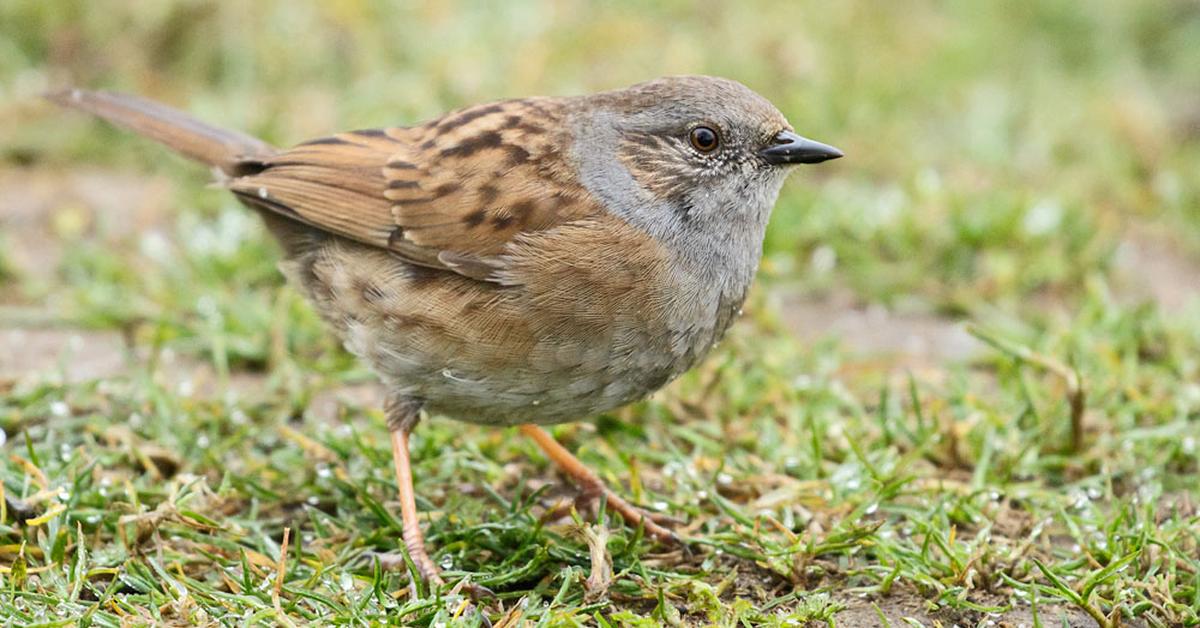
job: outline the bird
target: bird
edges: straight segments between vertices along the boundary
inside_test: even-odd
[[[758,268],[767,223],[783,184],[796,165],[819,163],[844,156],[837,148],[801,136],[770,101],[737,81],[715,76],[666,76],[619,89],[578,96],[509,99],[460,108],[423,123],[341,132],[282,149],[243,133],[211,126],[169,106],[128,94],[68,88],[46,94],[53,103],[88,112],[213,168],[218,184],[259,215],[282,249],[280,269],[348,349],[381,379],[401,516],[403,544],[423,580],[438,586],[446,583],[425,545],[415,501],[408,441],[423,412],[490,426],[516,426],[579,486],[581,498],[600,499],[633,527],[662,542],[676,537],[659,519],[622,498],[540,426],[585,419],[645,397],[696,365],[724,335],[740,311]],[[385,565],[403,569],[402,553],[391,553]]]

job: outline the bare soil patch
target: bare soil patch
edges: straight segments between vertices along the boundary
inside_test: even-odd
[[[931,610],[929,602],[911,589],[894,590],[886,596],[859,596],[841,595],[836,598],[848,607],[835,616],[838,626],[845,628],[876,628],[883,625],[900,626],[912,625],[906,620],[915,620],[926,626],[994,626],[1000,628],[1027,628],[1034,625],[1034,611],[1028,604],[1017,604],[1010,610],[997,613],[988,613],[969,611]],[[1043,604],[1037,610],[1037,617],[1044,626],[1066,626],[1072,628],[1091,628],[1098,625],[1095,620],[1081,610],[1052,604]],[[978,603],[1000,607],[1009,606],[1009,601],[996,595],[989,599],[975,599],[979,596],[971,596]],[[1136,623],[1128,625],[1143,625]]]
[[[5,191],[0,200],[0,231],[5,247],[4,256],[21,275],[42,278],[51,276],[57,268],[63,250],[65,236],[97,237],[113,243],[162,224],[170,209],[169,203],[172,187],[168,179],[140,174],[88,169],[60,172],[24,168],[18,169],[0,169],[0,189]],[[0,304],[6,300],[5,291],[0,290]]]

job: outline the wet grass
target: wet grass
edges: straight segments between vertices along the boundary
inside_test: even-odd
[[[114,217],[66,202],[49,208],[51,232],[63,249],[48,276],[23,268],[0,250],[0,293],[6,301],[44,308],[47,324],[123,332],[130,349],[127,373],[78,382],[50,370],[0,382],[5,510],[0,513],[0,619],[19,625],[158,623],[381,623],[429,625],[477,621],[454,591],[414,587],[407,573],[379,573],[369,556],[400,547],[385,422],[374,403],[345,400],[332,418],[308,410],[320,394],[373,380],[322,331],[316,316],[275,273],[276,252],[253,218],[205,182],[205,173],[145,143],[35,102],[37,90],[66,81],[146,93],[284,144],[340,129],[413,121],[463,103],[506,96],[596,90],[671,72],[709,72],[739,78],[777,102],[801,132],[846,149],[847,160],[796,174],[775,211],[759,288],[730,337],[705,364],[651,399],[589,422],[559,426],[554,434],[630,499],[680,518],[690,551],[660,549],[608,518],[542,521],[544,511],[568,492],[535,448],[511,430],[479,429],[431,416],[414,436],[415,475],[429,542],[453,581],[465,577],[498,593],[485,612],[500,625],[788,625],[833,622],[869,608],[867,624],[914,622],[970,625],[1003,617],[1038,624],[1200,625],[1200,303],[1169,310],[1127,296],[1119,268],[1128,242],[1200,254],[1200,74],[1200,10],[1187,2],[1100,3],[1084,13],[1068,2],[1042,2],[1017,10],[979,3],[898,8],[854,2],[819,7],[743,2],[692,13],[684,4],[488,8],[466,3],[417,10],[357,1],[326,8],[297,3],[72,5],[17,1],[0,6],[0,150],[4,169],[58,173],[105,169],[171,178],[169,217],[146,233],[123,233]],[[785,286],[813,298],[849,292],[856,303],[970,321],[985,347],[971,362],[898,368],[885,357],[852,355],[836,339],[804,346],[789,333],[771,295]],[[179,360],[206,365],[218,387],[202,394],[165,374]],[[0,243],[17,248],[24,236],[0,220]]]

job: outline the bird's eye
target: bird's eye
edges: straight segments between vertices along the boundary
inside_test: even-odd
[[[691,130],[689,137],[691,145],[700,152],[709,153],[716,149],[719,144],[719,137],[715,130],[706,126],[699,126]]]

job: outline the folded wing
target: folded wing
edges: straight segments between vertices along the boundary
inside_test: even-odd
[[[574,170],[562,148],[571,145],[563,121],[563,104],[547,98],[487,104],[461,110],[420,126],[349,132],[308,142],[264,160],[262,171],[231,180],[228,185],[243,201],[338,235],[388,250],[415,264],[452,271],[478,279],[494,279],[494,271],[504,265],[503,252],[516,238],[596,215],[596,204],[574,177]]]

